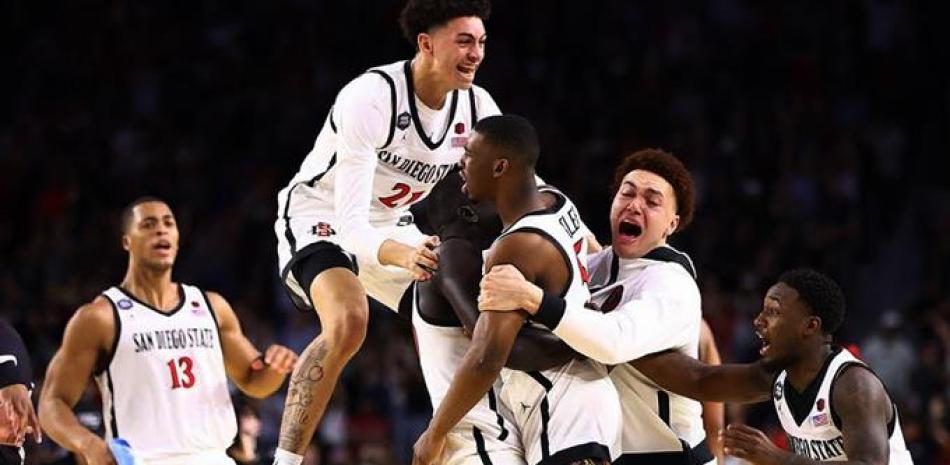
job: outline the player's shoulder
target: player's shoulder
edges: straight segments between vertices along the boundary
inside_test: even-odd
[[[833,405],[833,413],[846,422],[849,416],[865,417],[865,413],[856,413],[866,410],[877,414],[886,419],[892,407],[892,402],[883,383],[871,369],[862,363],[847,363],[840,368],[832,380],[830,397]]]
[[[349,103],[371,103],[380,102],[389,104],[393,91],[399,89],[396,85],[397,68],[403,62],[398,62],[389,65],[385,65],[372,68],[358,75],[349,81],[341,90],[337,98],[337,105]]]
[[[106,330],[111,331],[115,325],[115,308],[111,301],[104,295],[98,295],[89,302],[80,306],[71,317],[70,326],[75,327],[82,333],[87,333],[90,331],[102,331]]]

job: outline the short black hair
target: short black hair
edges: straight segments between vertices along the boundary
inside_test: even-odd
[[[417,36],[421,33],[427,33],[435,27],[441,26],[455,18],[471,16],[477,16],[484,21],[488,20],[491,10],[491,3],[487,0],[408,0],[401,12],[399,19],[399,23],[404,35],[413,47],[417,47]]]
[[[124,235],[128,232],[134,217],[134,209],[141,204],[152,202],[159,202],[168,205],[168,202],[163,199],[156,196],[146,195],[137,198],[127,205],[122,211],[120,218],[120,235]]]
[[[826,275],[815,270],[802,268],[786,271],[780,276],[779,281],[795,289],[798,293],[799,297],[811,310],[813,314],[821,319],[822,331],[826,334],[832,334],[838,330],[844,320],[846,304],[842,290],[836,282]]]
[[[527,167],[534,168],[539,158],[540,146],[537,133],[533,125],[526,118],[511,114],[488,116],[478,121],[472,130],[477,132],[490,144],[496,148],[503,149],[513,161]]]

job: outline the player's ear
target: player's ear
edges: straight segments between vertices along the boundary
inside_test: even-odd
[[[808,335],[819,333],[822,331],[822,325],[821,318],[813,315],[808,318],[805,329],[805,333]]]
[[[130,249],[130,242],[131,242],[128,234],[123,234],[121,238],[121,242],[122,246],[123,249],[128,252]]]
[[[425,33],[419,33],[417,36],[417,47],[419,51],[427,54],[431,54],[433,50],[432,42],[432,38],[429,34]]]
[[[670,225],[668,229],[665,233],[665,237],[668,237],[675,233],[677,230],[680,219],[680,215],[674,215],[670,223]]]
[[[507,159],[496,159],[493,163],[493,177],[498,177],[502,175],[508,168],[510,164]]]

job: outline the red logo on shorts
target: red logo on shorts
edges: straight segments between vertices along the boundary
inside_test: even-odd
[[[455,126],[454,130],[456,134],[460,134],[464,133],[465,129],[465,127],[464,123],[460,122],[455,125]]]

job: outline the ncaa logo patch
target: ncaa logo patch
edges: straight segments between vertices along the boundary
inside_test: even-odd
[[[402,112],[397,118],[396,125],[400,130],[404,130],[409,127],[411,119],[411,115],[407,112]]]
[[[127,310],[131,308],[132,307],[132,303],[129,299],[125,298],[118,300],[117,305],[118,307],[123,310]]]
[[[817,427],[821,426],[825,426],[829,424],[828,413],[822,413],[812,417],[812,421],[813,425]]]
[[[783,386],[781,382],[777,382],[779,383],[776,383],[774,388],[773,395],[776,400],[781,400],[783,396]]]

